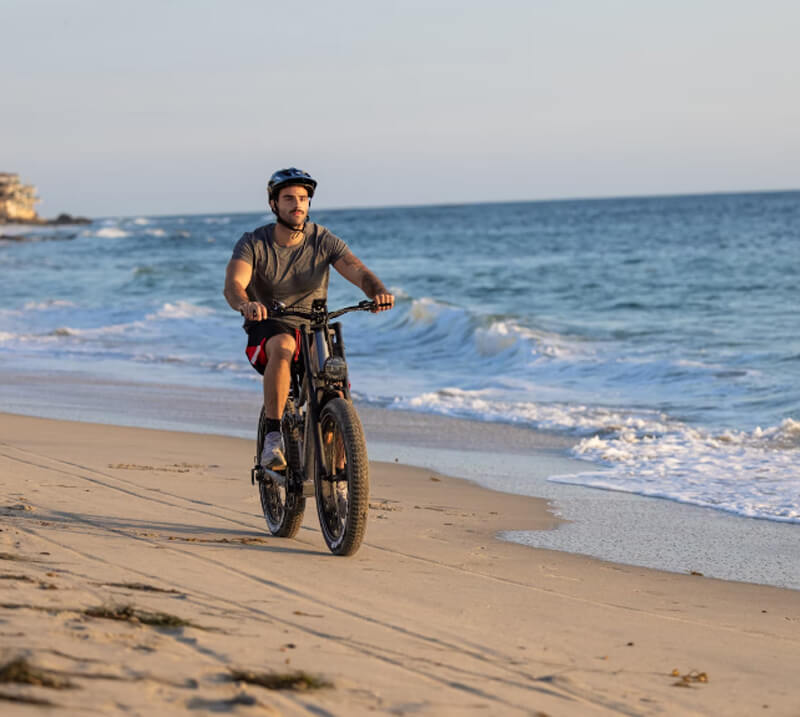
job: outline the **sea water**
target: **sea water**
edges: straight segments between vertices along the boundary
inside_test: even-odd
[[[355,396],[379,407],[468,418],[481,423],[509,423],[569,436],[582,469],[550,480],[658,497],[773,521],[800,522],[800,328],[798,277],[800,262],[800,192],[315,211],[312,217],[346,240],[354,252],[389,285],[398,298],[396,310],[381,315],[353,314],[343,320]],[[90,373],[96,379],[212,389],[258,389],[258,378],[245,360],[241,319],[222,299],[224,268],[240,234],[270,220],[265,213],[103,218],[85,227],[0,227],[0,266],[0,370]],[[333,308],[360,300],[361,292],[332,272],[329,304]]]

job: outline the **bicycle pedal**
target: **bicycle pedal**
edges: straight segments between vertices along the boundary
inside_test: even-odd
[[[274,484],[284,488],[286,487],[287,480],[286,475],[266,468],[260,467],[260,477],[257,479],[270,484]]]

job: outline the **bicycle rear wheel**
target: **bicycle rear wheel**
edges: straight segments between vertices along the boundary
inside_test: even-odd
[[[279,474],[282,480],[278,481],[267,478],[258,480],[259,492],[263,514],[271,534],[277,537],[294,537],[302,524],[305,507],[305,499],[302,495],[302,488],[296,489],[291,471],[301,465],[301,451],[299,430],[284,416],[281,427],[287,463],[287,468]],[[262,406],[257,437],[257,463],[260,458],[266,433],[266,414]]]
[[[361,422],[352,403],[342,398],[334,398],[326,404],[321,413],[320,419],[323,441],[323,463],[321,467],[315,459],[314,481],[318,514],[324,539],[333,554],[345,556],[354,554],[360,546],[366,530],[369,496],[369,468],[365,441]]]

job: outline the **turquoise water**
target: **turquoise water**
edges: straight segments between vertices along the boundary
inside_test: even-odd
[[[341,237],[400,297],[395,311],[378,316],[354,315],[343,318],[356,396],[377,405],[541,428],[575,437],[574,456],[585,460],[586,471],[555,480],[662,497],[766,519],[800,522],[800,325],[797,278],[800,249],[800,192],[324,211],[312,215]],[[28,241],[0,240],[0,365],[7,369],[91,371],[100,377],[149,383],[257,389],[257,377],[245,362],[239,316],[227,307],[221,293],[225,265],[240,234],[268,220],[264,214],[105,218],[88,227],[0,228],[0,233],[20,232]],[[333,274],[330,306],[358,301],[361,292]]]

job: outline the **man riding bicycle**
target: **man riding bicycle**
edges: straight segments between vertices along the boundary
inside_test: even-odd
[[[260,460],[262,467],[281,471],[287,466],[281,444],[280,421],[288,395],[291,379],[290,366],[298,347],[298,328],[303,320],[296,317],[270,318],[268,307],[278,302],[295,309],[310,310],[314,299],[326,299],[330,265],[378,304],[378,311],[391,309],[395,299],[384,285],[350,250],[345,242],[321,225],[308,221],[308,210],[318,183],[306,172],[293,167],[276,171],[269,180],[267,188],[269,205],[277,221],[243,234],[235,246],[226,270],[224,295],[230,306],[245,317],[244,328],[248,336],[246,353],[253,367],[263,375],[264,405],[267,421],[267,432]]]

